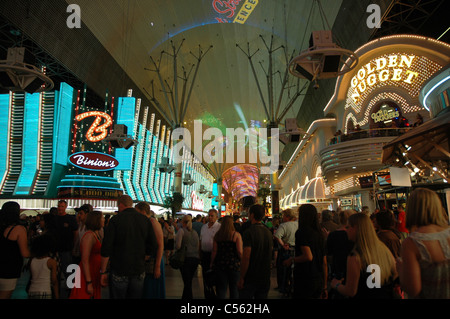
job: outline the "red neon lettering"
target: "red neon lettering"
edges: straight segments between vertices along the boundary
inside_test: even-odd
[[[113,122],[111,116],[105,113],[96,111],[88,112],[76,116],[76,121],[81,121],[87,117],[96,116],[96,118],[86,134],[87,139],[92,142],[98,142],[102,140],[107,137],[108,132],[107,128],[111,126]],[[100,125],[103,117],[105,120],[105,124]],[[100,135],[94,136],[94,133],[100,133]]]
[[[212,5],[215,11],[220,14],[225,14],[229,12],[229,13],[226,18],[230,18],[234,16],[235,14],[236,6],[243,0],[231,0],[225,1],[217,0],[213,0]]]

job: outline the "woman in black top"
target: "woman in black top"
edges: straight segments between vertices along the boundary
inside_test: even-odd
[[[25,227],[19,224],[20,206],[17,202],[7,202],[4,203],[0,212],[0,299],[9,299],[14,291],[18,278],[20,277],[24,262],[23,258],[28,258],[30,254],[28,246],[27,231]]]
[[[240,274],[240,261],[242,257],[243,249],[243,244],[241,234],[235,230],[233,223],[233,218],[230,216],[225,216],[222,220],[221,226],[214,237],[212,254],[211,259],[211,268],[215,271],[217,290],[217,297],[220,299],[225,299],[226,297],[227,288],[229,288],[230,294],[230,299],[237,299],[239,296],[237,285]]]
[[[299,218],[298,220],[299,226],[295,236],[295,256],[285,261],[285,265],[290,266],[294,261],[294,298],[309,299],[327,298],[327,267],[324,238],[319,225],[317,209],[312,204],[305,204],[299,207]]]

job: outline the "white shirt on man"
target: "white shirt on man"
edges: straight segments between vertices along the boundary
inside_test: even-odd
[[[201,241],[201,250],[205,252],[212,252],[213,248],[213,240],[216,233],[219,229],[221,225],[217,220],[211,227],[208,223],[202,226],[201,231],[200,239]]]

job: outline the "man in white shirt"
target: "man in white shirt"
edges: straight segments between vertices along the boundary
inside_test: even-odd
[[[209,284],[205,278],[207,278],[207,273],[210,268],[211,259],[211,255],[213,248],[213,240],[216,233],[219,229],[221,225],[218,221],[218,213],[216,209],[211,209],[208,213],[208,223],[204,225],[201,229],[200,236],[200,246],[201,250],[200,254],[202,270],[203,278],[205,299],[215,299],[215,294],[214,287]]]
[[[282,212],[283,220],[279,227],[275,232],[274,237],[279,245],[279,251],[277,261],[277,280],[279,291],[284,294],[287,293],[287,286],[289,282],[291,275],[291,269],[283,265],[283,261],[291,257],[291,253],[292,254],[295,247],[295,234],[298,228],[298,222],[294,212],[292,209],[287,209]]]

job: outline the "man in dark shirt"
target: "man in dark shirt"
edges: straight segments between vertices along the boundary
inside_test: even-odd
[[[111,299],[122,299],[127,298],[134,299],[138,299],[142,298],[143,289],[145,274],[145,260],[149,258],[150,254],[156,250],[157,246],[156,237],[150,220],[138,212],[133,207],[133,202],[130,196],[124,195],[118,199],[118,209],[119,213],[110,220],[103,239],[101,253],[102,257],[101,270],[101,284],[106,286],[108,282],[106,274],[107,267],[109,262],[110,273],[109,280]]]
[[[67,214],[66,211],[68,205],[65,200],[58,200],[57,213],[55,218],[55,222],[57,238],[57,249],[60,259],[60,266],[61,270],[59,274],[61,283],[60,286],[60,298],[64,299],[69,297],[70,289],[67,284],[67,280],[71,273],[72,272],[67,272],[67,267],[72,264],[74,261],[72,253],[74,245],[75,239],[78,235],[78,224],[74,215]]]
[[[257,204],[250,207],[249,212],[249,219],[251,224],[243,234],[243,255],[241,261],[241,272],[240,279],[238,283],[239,295],[241,299],[266,299],[270,288],[271,264],[272,260],[273,240],[272,234],[268,228],[261,222],[265,214],[265,208],[261,205]]]

